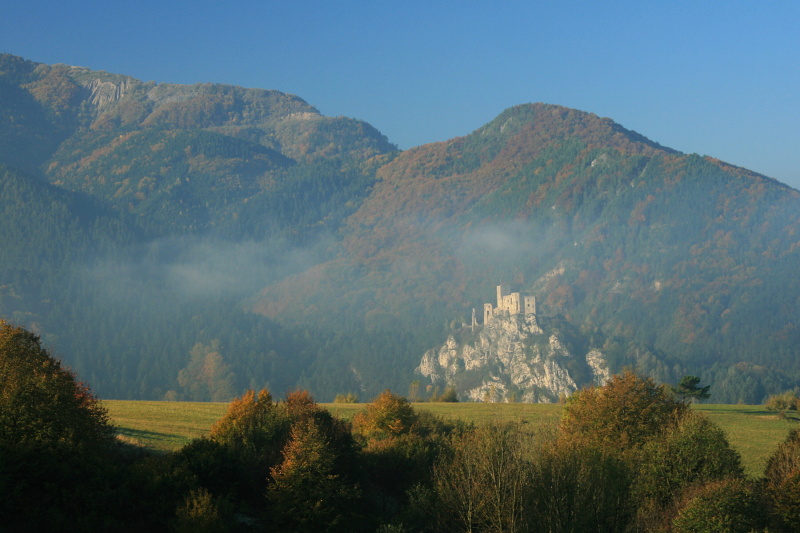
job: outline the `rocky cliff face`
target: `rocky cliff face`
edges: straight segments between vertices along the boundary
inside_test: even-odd
[[[425,353],[415,372],[441,388],[447,386],[454,387],[461,400],[502,402],[515,401],[548,403],[557,401],[560,396],[568,395],[585,385],[604,383],[610,376],[604,355],[597,349],[581,350],[579,340],[568,338],[555,324],[551,324],[545,319],[542,325],[535,315],[505,315],[492,318],[486,325],[477,327],[474,332],[467,328],[450,336],[444,345]]]

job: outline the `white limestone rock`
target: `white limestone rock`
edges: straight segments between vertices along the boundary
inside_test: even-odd
[[[581,386],[604,383],[610,376],[607,363],[601,351],[593,348],[586,354],[573,354],[558,330],[544,331],[535,315],[499,313],[472,334],[467,329],[460,332],[461,342],[452,334],[440,348],[427,350],[415,372],[442,389],[447,386],[453,386],[461,398],[466,400],[504,402],[517,401],[551,403],[574,392]]]

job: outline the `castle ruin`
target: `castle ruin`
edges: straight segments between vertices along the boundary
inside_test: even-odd
[[[501,284],[497,286],[497,306],[495,307],[490,303],[484,303],[484,324],[488,323],[493,317],[498,316],[502,313],[507,313],[511,315],[521,314],[530,315],[536,315],[536,300],[535,296],[519,293],[521,292],[510,292],[510,286],[507,284]]]

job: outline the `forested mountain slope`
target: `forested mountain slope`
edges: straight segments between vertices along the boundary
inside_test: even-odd
[[[62,65],[45,65],[2,54],[0,62],[0,219],[4,251],[0,264],[0,314],[35,330],[105,398],[212,398],[221,391],[268,385],[279,393],[293,387],[309,388],[321,399],[352,390],[368,397],[388,387],[404,392],[423,353],[440,344],[492,296],[501,280],[538,297],[540,314],[572,324],[586,342],[603,350],[614,373],[629,365],[662,381],[677,381],[685,372],[701,375],[712,387],[714,401],[754,401],[797,384],[800,340],[794,314],[800,295],[797,279],[799,192],[769,178],[710,158],[675,152],[602,117],[553,105],[529,104],[512,108],[469,135],[400,152],[368,123],[343,117],[325,117],[300,98],[276,91],[206,84],[188,86],[139,81],[127,76]]]
[[[269,385],[280,391],[293,387],[316,353],[316,343],[302,325],[288,330],[243,308],[242,302],[262,286],[332,256],[329,245],[342,222],[372,189],[375,165],[367,160],[396,150],[382,134],[364,122],[342,117],[325,117],[300,98],[279,92],[220,85],[187,86],[142,82],[130,77],[63,65],[42,65],[4,54],[0,58],[0,223],[5,247],[0,270],[0,314],[34,329],[105,398],[161,398],[170,390],[174,398],[211,399],[220,382],[231,383],[234,390]]]
[[[411,328],[438,327],[448,317],[466,321],[470,309],[492,301],[494,285],[503,279],[538,297],[544,315],[564,315],[607,354],[614,370],[630,365],[663,381],[675,381],[685,372],[695,372],[713,381],[717,400],[758,402],[767,391],[794,386],[798,370],[796,352],[798,333],[793,311],[800,293],[793,271],[797,263],[799,194],[774,180],[706,157],[682,154],[660,146],[604,118],[552,105],[534,104],[509,109],[492,122],[465,137],[408,150],[380,169],[374,191],[348,221],[342,258],[298,279],[296,285],[265,291],[261,309],[270,316],[292,312],[273,303],[288,295],[329,295],[341,314],[320,314],[315,320],[362,317],[364,329],[374,328],[379,319],[389,332],[405,323]],[[295,309],[311,320],[314,308],[306,301]],[[358,272],[348,282],[341,272]]]

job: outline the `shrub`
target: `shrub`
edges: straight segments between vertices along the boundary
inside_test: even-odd
[[[774,487],[769,492],[769,497],[771,498],[772,510],[779,522],[784,526],[787,531],[800,531],[800,469],[787,476],[780,485]]]
[[[228,531],[219,503],[215,501],[209,492],[201,488],[190,492],[185,498],[183,503],[177,510],[177,518],[172,522],[173,530],[177,533],[212,533]]]
[[[767,410],[783,413],[787,411],[797,411],[800,400],[793,391],[788,391],[780,394],[770,396],[764,405]]]
[[[766,483],[767,495],[770,499],[776,520],[790,531],[800,530],[800,430],[791,430],[787,437],[775,450],[768,460],[764,475]]]
[[[636,483],[636,492],[639,499],[654,499],[659,505],[666,505],[686,486],[700,482],[707,482],[729,478],[742,478],[743,472],[740,456],[730,445],[723,430],[701,414],[689,413],[676,424],[666,429],[664,434],[649,441],[643,446]]]
[[[753,486],[740,479],[731,479],[709,483],[688,492],[673,523],[673,532],[678,533],[746,533],[763,529],[766,524],[764,508]]]
[[[791,431],[784,441],[780,443],[775,451],[768,459],[764,475],[769,488],[774,488],[779,486],[790,476],[794,473],[800,470],[800,430],[795,429]]]

